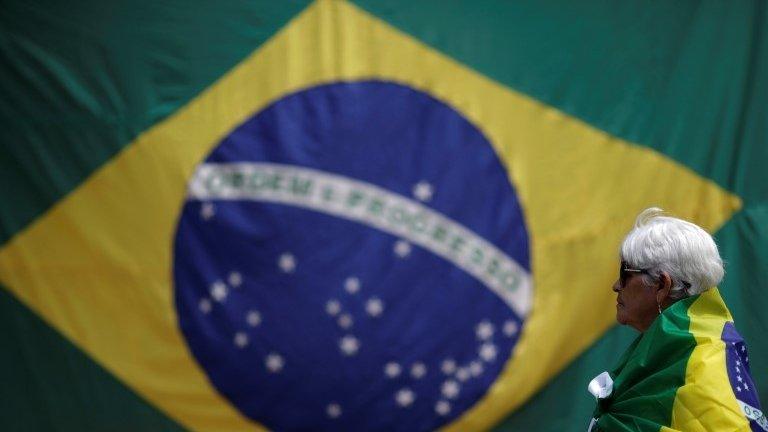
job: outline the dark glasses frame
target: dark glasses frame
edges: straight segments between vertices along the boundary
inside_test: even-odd
[[[620,263],[619,277],[621,286],[624,286],[628,278],[630,273],[649,274],[649,269],[638,269],[630,268],[626,262],[622,260]]]
[[[620,263],[620,269],[619,273],[620,283],[622,287],[625,285],[626,281],[629,276],[628,272],[629,273],[650,274],[648,269],[638,269],[630,268],[626,262],[622,260]],[[690,288],[691,284],[686,281],[680,281],[686,288]]]

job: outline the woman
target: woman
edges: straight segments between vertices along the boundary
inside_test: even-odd
[[[601,374],[589,383],[589,391],[599,399],[588,431],[768,431],[768,422],[760,410],[757,394],[749,370],[749,361],[743,340],[735,330],[732,317],[715,287],[723,277],[723,264],[714,241],[703,229],[687,221],[662,215],[661,209],[651,208],[642,212],[621,245],[619,277],[612,288],[617,294],[616,317],[618,322],[635,328],[640,334],[623,355],[615,369]]]

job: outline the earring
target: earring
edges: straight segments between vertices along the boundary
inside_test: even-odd
[[[657,302],[657,305],[659,314],[663,313],[662,312],[662,310],[660,304],[660,303]]]

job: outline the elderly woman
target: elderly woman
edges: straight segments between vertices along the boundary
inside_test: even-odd
[[[642,212],[621,245],[619,276],[612,289],[617,293],[616,316],[618,322],[635,328],[641,333],[630,346],[612,371],[599,374],[589,385],[589,391],[597,397],[597,405],[588,431],[595,431],[768,431],[768,422],[760,410],[757,394],[750,373],[749,360],[744,342],[735,329],[733,319],[715,287],[721,280],[724,273],[722,261],[713,238],[701,228],[687,221],[663,215],[661,209],[651,208]]]

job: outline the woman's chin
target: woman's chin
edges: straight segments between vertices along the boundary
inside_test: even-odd
[[[625,325],[627,324],[626,317],[622,308],[621,305],[617,305],[616,320],[619,324]]]

